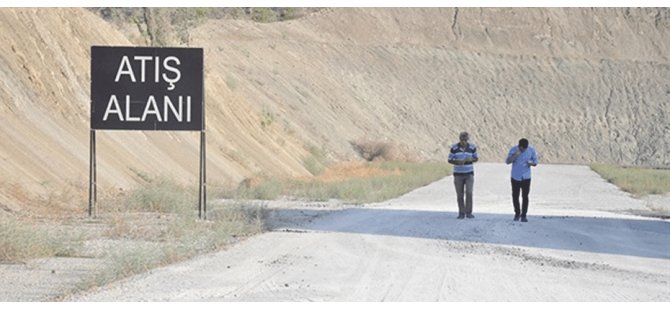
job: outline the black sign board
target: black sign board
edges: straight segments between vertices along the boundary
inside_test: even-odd
[[[203,48],[163,48],[91,46],[91,129],[140,130],[168,130],[199,131],[204,130],[203,71]]]

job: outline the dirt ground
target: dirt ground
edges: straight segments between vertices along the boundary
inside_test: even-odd
[[[670,249],[667,242],[670,237],[670,224],[668,220],[635,215],[647,209],[646,203],[620,191],[584,166],[540,165],[534,170],[528,223],[513,222],[509,199],[508,168],[502,164],[481,163],[476,166],[474,219],[457,220],[453,185],[449,177],[390,201],[362,206],[322,205],[284,206],[276,208],[274,230],[237,244],[227,250],[202,256],[189,261],[153,270],[87,293],[69,296],[66,301],[665,301],[670,301]]]

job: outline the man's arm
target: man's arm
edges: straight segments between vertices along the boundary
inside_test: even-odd
[[[528,161],[528,165],[533,167],[537,166],[538,162],[536,154],[536,153],[533,149],[530,160]]]
[[[521,151],[520,153],[518,147],[515,147],[510,150],[506,159],[506,164],[510,164],[514,162],[519,155],[520,157]]]
[[[461,165],[463,164],[463,160],[457,160],[452,152],[451,151],[448,157],[448,163],[455,165]]]
[[[474,148],[471,159],[470,158],[469,163],[473,163],[477,162],[479,158],[478,157],[478,153],[476,148]]]

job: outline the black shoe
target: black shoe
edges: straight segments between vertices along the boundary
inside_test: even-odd
[[[470,219],[474,218],[474,215],[470,214],[466,214],[466,217]]]
[[[520,217],[519,215],[515,215],[513,221],[519,221]]]
[[[525,217],[521,217],[521,222],[528,222],[527,218]]]
[[[464,219],[465,217],[465,215],[461,213],[460,213],[457,218],[458,219]]]

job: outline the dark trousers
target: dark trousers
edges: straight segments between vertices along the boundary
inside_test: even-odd
[[[530,179],[519,181],[511,179],[512,191],[512,200],[514,207],[515,215],[519,215],[522,217],[526,217],[527,212],[529,203],[529,196],[531,180]],[[520,207],[519,197],[521,191],[522,197],[522,203]]]

